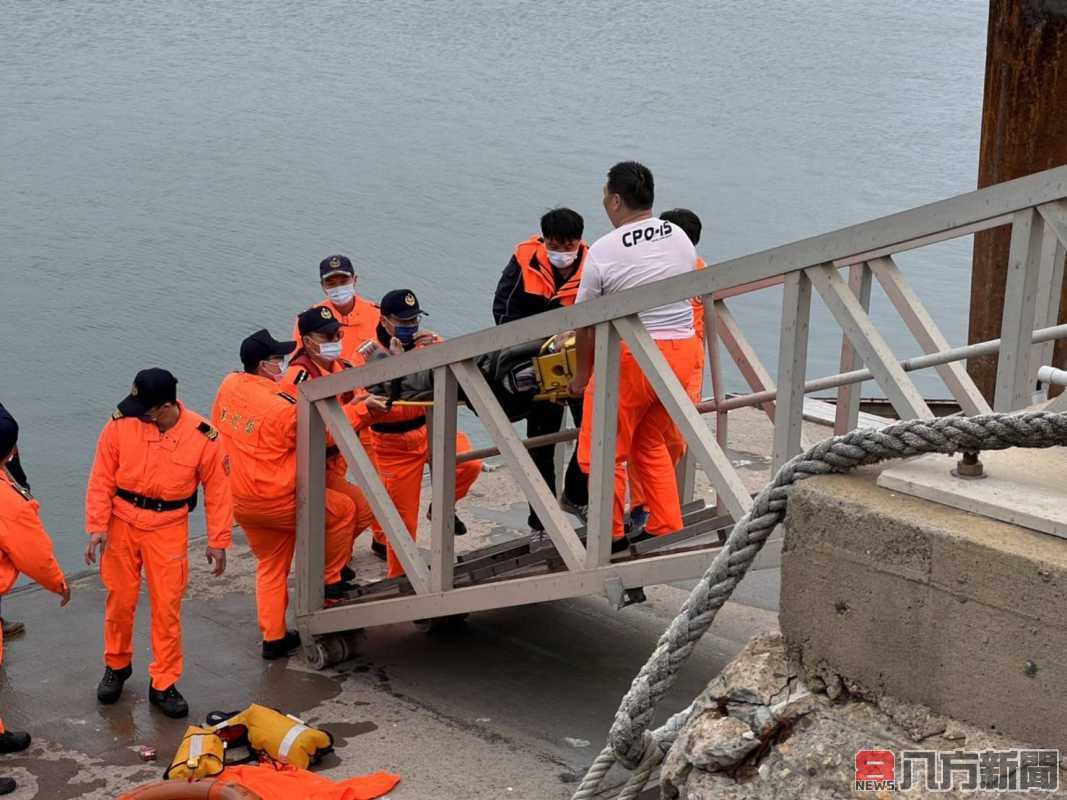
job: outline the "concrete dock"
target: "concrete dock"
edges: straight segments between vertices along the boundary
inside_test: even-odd
[[[238,528],[225,577],[211,578],[198,541],[191,545],[189,589],[184,607],[185,673],[179,685],[191,705],[189,721],[167,719],[147,703],[148,597],[141,597],[134,672],[122,699],[110,708],[96,704],[95,687],[102,673],[103,588],[96,573],[75,579],[71,606],[59,610],[54,596],[31,588],[5,597],[4,616],[26,622],[28,633],[5,644],[0,711],[8,728],[30,730],[35,742],[26,753],[0,757],[0,774],[14,776],[21,786],[12,798],[106,800],[128,787],[160,778],[186,727],[213,710],[242,708],[253,702],[274,706],[333,732],[337,751],[318,769],[335,779],[378,770],[396,771],[403,779],[391,798],[569,798],[577,780],[601,746],[620,698],[687,594],[684,586],[649,587],[647,603],[615,612],[601,596],[473,614],[462,627],[425,634],[406,624],[371,629],[360,656],[322,673],[309,670],[299,657],[268,663],[260,658],[254,607],[254,561]],[[664,706],[664,715],[685,706],[754,633],[777,626],[778,571],[773,558],[747,579],[701,643]],[[525,533],[526,508],[506,469],[484,473],[458,511],[471,529],[457,549],[473,548]],[[770,425],[755,411],[731,413],[731,458],[753,490],[767,479]],[[369,551],[369,533],[358,540],[355,566],[362,580],[385,571]],[[158,748],[159,762],[144,764],[135,750],[143,744]],[[828,434],[827,429],[811,425],[804,437],[812,442]]]

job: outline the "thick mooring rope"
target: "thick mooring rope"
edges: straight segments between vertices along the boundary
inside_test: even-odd
[[[654,651],[633,682],[615,715],[606,746],[594,761],[571,800],[592,800],[600,790],[603,779],[616,761],[634,773],[619,795],[621,800],[636,798],[692,713],[693,705],[678,713],[658,729],[649,731],[657,705],[672,685],[679,670],[747,571],[773,530],[785,517],[789,494],[796,482],[813,476],[845,472],[882,461],[931,453],[952,454],[961,451],[999,450],[1014,447],[1039,448],[1067,445],[1067,414],[1034,412],[903,421],[881,429],[862,429],[824,441],[786,463],[754,500],[752,508],[735,524],[725,544],[658,641]]]

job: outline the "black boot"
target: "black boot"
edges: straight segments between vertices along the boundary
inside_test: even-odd
[[[31,745],[31,735],[25,732],[8,730],[0,735],[0,753],[12,753],[24,751]]]
[[[121,696],[125,682],[132,674],[132,664],[117,670],[107,667],[103,676],[97,687],[97,697],[99,702],[103,704],[114,704]]]
[[[294,630],[289,630],[283,638],[275,640],[265,640],[262,644],[262,657],[266,660],[272,660],[285,657],[302,645],[299,633]]]
[[[342,567],[340,575],[341,577],[341,581],[347,583],[352,581],[356,578],[356,573],[347,565]]]
[[[149,699],[151,704],[157,707],[167,716],[171,718],[185,718],[188,714],[188,703],[173,684],[166,689],[160,691],[150,686]]]
[[[611,551],[614,554],[624,552],[628,550],[630,546],[630,542],[626,535],[612,540]]]
[[[454,517],[454,535],[458,536],[465,535],[468,531],[466,526],[460,518],[456,514]],[[428,520],[432,520],[432,504],[428,505],[427,518]]]
[[[324,594],[324,599],[332,601],[337,601],[347,599],[347,592],[353,590],[353,586],[342,581],[337,582],[325,585]]]
[[[13,793],[17,787],[14,779],[7,777],[0,777],[0,795],[5,795]]]
[[[376,540],[372,540],[371,547],[372,553],[378,558],[383,561],[387,561],[387,549],[385,544]]]

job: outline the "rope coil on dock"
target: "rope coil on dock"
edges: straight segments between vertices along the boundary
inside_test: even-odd
[[[785,518],[789,495],[795,483],[814,476],[839,473],[888,460],[933,453],[950,455],[962,451],[999,450],[1015,447],[1040,448],[1067,445],[1067,414],[1031,412],[903,421],[879,430],[862,429],[826,440],[787,462],[755,499],[751,508],[734,526],[723,547],[659,639],[655,650],[636,676],[617,711],[605,747],[592,764],[571,800],[592,800],[599,792],[604,778],[616,761],[634,773],[619,794],[619,800],[635,800],[693,712],[692,704],[655,730],[650,729],[656,707],[673,684],[678,672],[748,569],[776,526]]]

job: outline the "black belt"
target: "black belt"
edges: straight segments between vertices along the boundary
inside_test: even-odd
[[[425,427],[426,423],[426,417],[422,416],[409,420],[400,422],[388,423],[377,423],[370,426],[373,431],[380,433],[403,433],[413,431]]]
[[[186,508],[190,511],[195,510],[197,503],[197,495],[196,491],[189,497],[178,500],[166,500],[147,497],[118,487],[115,492],[117,496],[129,502],[139,509],[160,512],[176,510]]]

